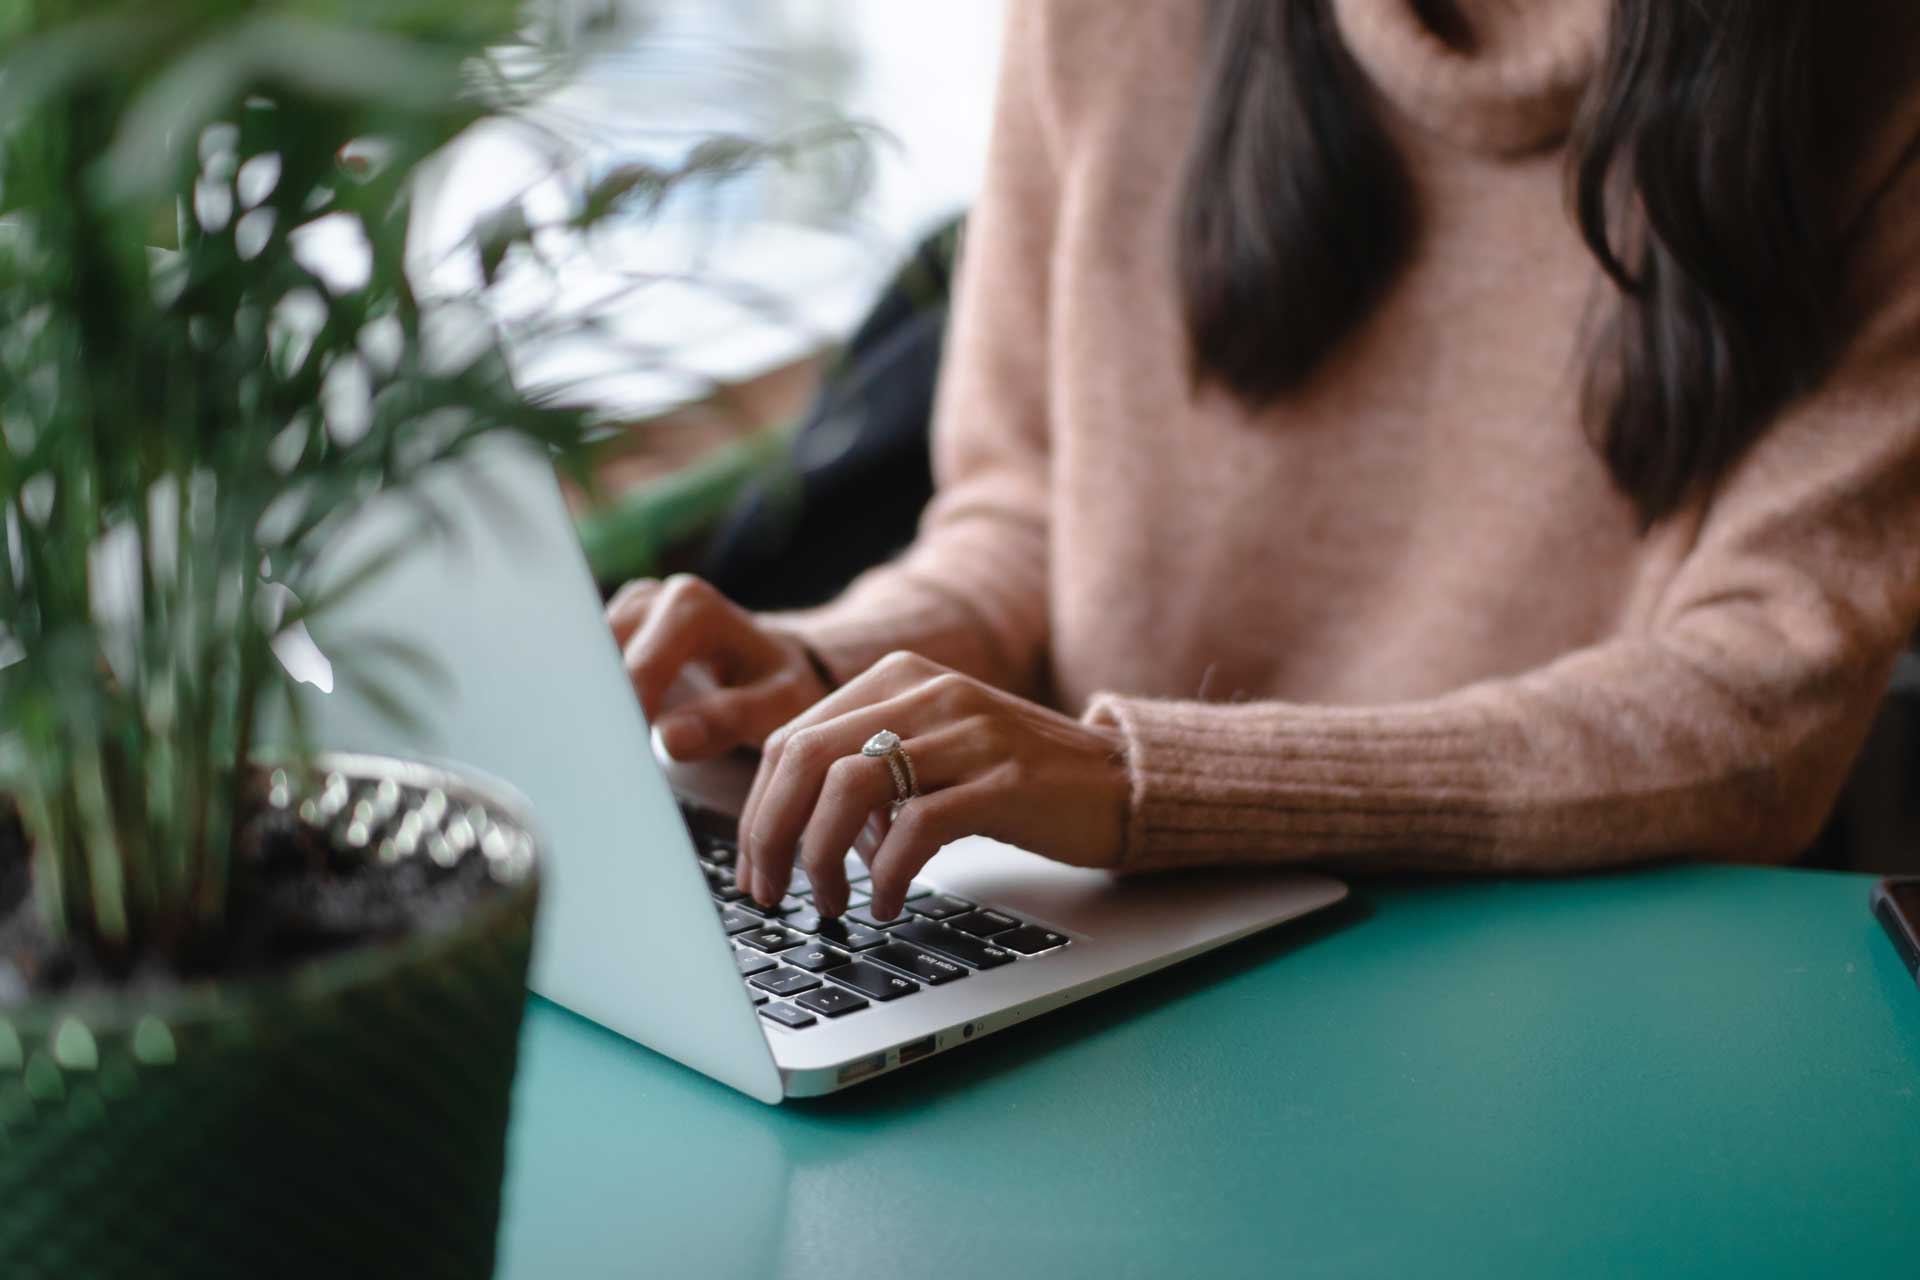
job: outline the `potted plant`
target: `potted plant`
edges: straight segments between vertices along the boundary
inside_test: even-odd
[[[371,497],[406,489],[502,434],[578,457],[584,415],[518,393],[487,330],[444,342],[405,269],[415,170],[497,104],[497,49],[527,36],[514,4],[495,0],[18,0],[0,8],[0,871],[0,1275],[484,1275],[491,1271],[507,1112],[537,880],[528,817],[497,785],[402,762],[329,756],[258,760],[254,738],[264,707],[292,694],[273,641],[379,571],[383,558],[317,577],[331,533]],[[533,233],[515,217],[473,246],[485,279]],[[357,246],[351,271],[322,271],[312,247],[323,234]]]

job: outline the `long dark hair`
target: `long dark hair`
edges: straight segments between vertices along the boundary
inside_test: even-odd
[[[1819,204],[1813,3],[1756,4],[1749,0],[1615,0],[1607,44],[1568,144],[1570,201],[1582,236],[1618,291],[1588,356],[1585,419],[1615,482],[1649,526],[1715,483],[1787,402],[1824,375],[1842,335],[1834,301],[1839,273],[1833,213]],[[1300,385],[1371,308],[1402,267],[1411,237],[1411,192],[1395,147],[1371,112],[1361,74],[1342,43],[1327,0],[1211,0],[1209,92],[1194,133],[1178,230],[1179,264],[1194,372],[1257,408]]]

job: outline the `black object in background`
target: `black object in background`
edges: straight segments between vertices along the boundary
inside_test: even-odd
[[[1920,775],[1920,641],[1916,641],[1900,658],[1889,686],[1828,824],[1800,864],[1827,869],[1906,876],[1920,873],[1920,789],[1913,784]]]
[[[929,430],[961,224],[955,219],[922,241],[871,310],[824,381],[782,464],[746,490],[713,535],[698,571],[728,597],[752,610],[799,608],[829,600],[863,570],[892,556],[909,544],[932,491]]]
[[[1874,888],[1871,898],[1872,910],[1888,933],[1908,970],[1920,983],[1920,877],[1895,877],[1880,881]]]

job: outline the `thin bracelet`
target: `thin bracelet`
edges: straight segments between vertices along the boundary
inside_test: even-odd
[[[811,668],[825,690],[830,693],[837,690],[840,686],[825,662],[812,646],[800,640],[800,647]]]

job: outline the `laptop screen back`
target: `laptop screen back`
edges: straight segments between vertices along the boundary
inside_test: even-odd
[[[513,784],[530,799],[544,842],[542,901],[530,985],[538,993],[767,1102],[780,1100],[779,1077],[720,930],[671,791],[650,750],[649,731],[632,695],[551,468],[527,449],[495,445],[433,482],[429,492],[454,525],[451,540],[419,529],[417,503],[403,494],[384,497],[349,528],[329,555],[337,574],[397,539],[409,547],[395,567],[314,627],[318,654],[298,655],[323,683],[332,665],[332,692],[302,686],[315,745],[440,760],[470,766]],[[404,691],[421,716],[403,728],[384,719],[353,682],[356,636],[391,636],[432,656],[440,675],[425,683],[402,661],[365,650],[359,663]]]

